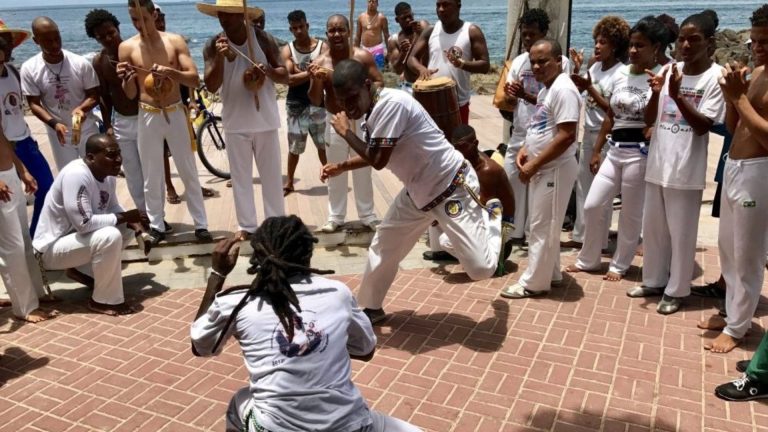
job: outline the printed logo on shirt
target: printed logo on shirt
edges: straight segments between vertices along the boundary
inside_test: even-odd
[[[547,106],[543,104],[537,104],[535,113],[530,117],[528,127],[528,133],[539,134],[544,133],[545,130],[549,121],[549,111]]]
[[[593,110],[598,108],[597,102],[595,100],[588,92],[585,101],[585,105],[587,110]],[[598,82],[593,82],[592,85],[600,95],[601,95],[605,98],[609,98],[609,96],[600,85]]]
[[[742,204],[744,208],[755,208],[756,206],[756,201],[752,200],[744,200]]]
[[[82,224],[87,224],[90,219],[90,214],[87,212],[83,203],[84,199],[86,202],[88,199],[86,186],[81,185],[76,196],[77,202],[77,206],[78,212],[82,218]]]
[[[101,190],[99,195],[99,199],[98,210],[102,211],[107,209],[107,206],[109,202],[110,196],[109,192]]]
[[[13,116],[21,115],[21,100],[20,96],[18,92],[10,92],[3,98],[3,115],[8,116]]]
[[[631,121],[642,121],[644,118],[644,112],[647,105],[647,97],[648,93],[647,89],[642,89],[627,86],[617,89],[612,96],[614,103],[612,103],[612,108],[616,119]]]
[[[448,216],[452,218],[456,218],[461,214],[463,210],[463,206],[461,202],[457,200],[448,200],[445,205],[445,211]]]
[[[304,310],[300,313],[295,313],[293,320],[294,330],[293,340],[289,340],[286,332],[282,325],[278,323],[273,330],[273,348],[277,345],[280,353],[289,358],[306,356],[314,352],[324,352],[328,345],[328,335],[318,324],[315,311]]]
[[[664,130],[667,130],[675,134],[679,132],[690,132],[692,129],[689,124],[681,114],[677,105],[669,95],[665,95],[662,110],[659,127]],[[679,90],[682,97],[695,108],[698,108],[699,104],[703,97],[704,90],[686,87],[683,87]]]
[[[555,182],[547,182],[547,187],[551,188],[555,187]]]

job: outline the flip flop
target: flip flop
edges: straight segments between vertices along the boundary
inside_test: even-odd
[[[295,191],[293,187],[293,186],[286,186],[282,188],[283,192],[283,195],[284,197],[294,192]]]
[[[209,188],[201,187],[201,189],[203,197],[208,198],[213,197],[216,195],[214,190]]]
[[[170,204],[180,204],[182,200],[178,194],[167,194],[166,197],[166,201]]]

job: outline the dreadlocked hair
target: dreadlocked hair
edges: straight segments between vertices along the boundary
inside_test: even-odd
[[[298,216],[268,217],[254,233],[251,240],[253,254],[250,260],[251,266],[249,273],[256,275],[247,292],[232,314],[233,318],[248,301],[257,297],[267,298],[286,333],[289,341],[293,341],[295,311],[302,312],[298,299],[289,282],[289,278],[299,275],[320,274],[332,274],[333,271],[313,269],[310,265],[314,244],[318,242]]]

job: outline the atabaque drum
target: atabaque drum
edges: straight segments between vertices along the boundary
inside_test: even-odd
[[[454,81],[448,77],[437,77],[429,80],[417,80],[413,85],[413,95],[416,100],[419,101],[445,135],[450,142],[453,131],[461,122],[456,85]]]

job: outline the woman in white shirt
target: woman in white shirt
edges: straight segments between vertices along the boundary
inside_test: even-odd
[[[630,267],[640,236],[645,189],[645,168],[647,156],[649,132],[645,125],[644,114],[651,92],[646,71],[658,72],[657,55],[666,40],[666,29],[660,21],[650,15],[640,20],[630,31],[629,64],[618,69],[612,78],[611,87],[610,108],[604,120],[589,163],[591,171],[597,173],[585,201],[585,232],[584,243],[576,263],[565,268],[567,272],[596,271],[600,269],[604,228],[611,223],[605,216],[605,209],[611,208],[613,198],[619,191],[622,195],[622,201],[616,250],[604,280],[619,281]],[[601,165],[601,152],[607,142],[609,150],[605,160]]]

